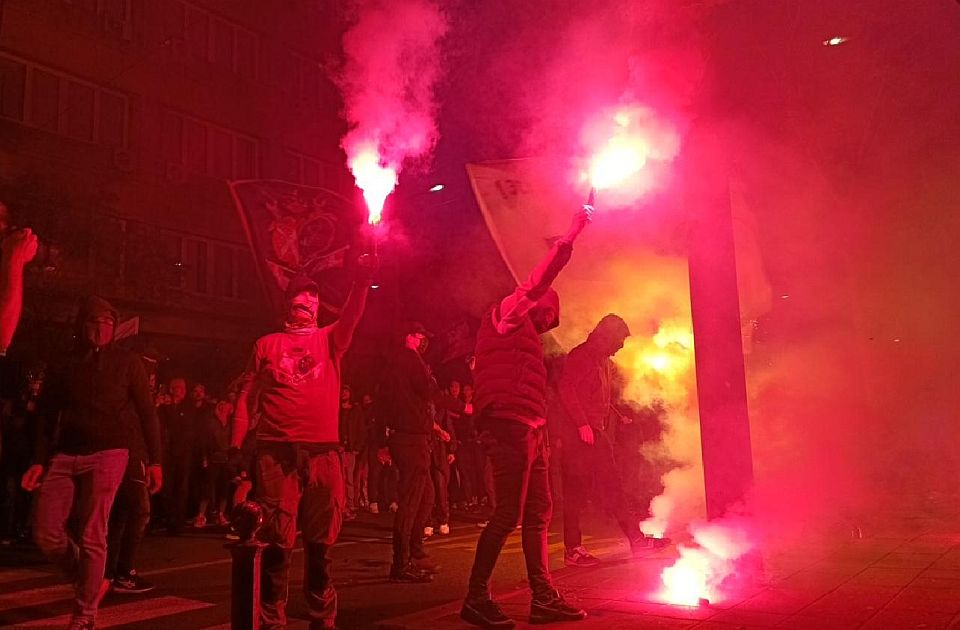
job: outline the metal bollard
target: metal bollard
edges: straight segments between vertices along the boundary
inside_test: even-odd
[[[232,555],[231,582],[231,630],[260,630],[260,584],[261,566],[263,550],[267,545],[256,540],[256,534],[262,524],[262,510],[258,504],[249,501],[239,505],[234,509],[231,521],[241,540],[226,545]]]

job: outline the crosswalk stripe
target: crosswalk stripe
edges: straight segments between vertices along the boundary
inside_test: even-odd
[[[0,584],[50,576],[51,573],[35,569],[13,568],[0,571]]]
[[[101,608],[97,617],[97,628],[104,628],[151,620],[215,606],[208,602],[168,596],[132,602]],[[66,614],[48,618],[33,620],[14,626],[20,628],[63,627],[69,623],[70,615]]]

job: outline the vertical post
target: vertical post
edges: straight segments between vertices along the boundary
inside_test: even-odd
[[[260,581],[262,554],[265,544],[254,541],[226,545],[230,550],[232,558],[231,579],[231,630],[260,630]]]
[[[711,519],[722,517],[728,509],[744,499],[753,484],[753,469],[741,329],[733,227],[727,175],[722,161],[724,153],[710,135],[691,136],[691,159],[687,160],[687,173],[684,184],[687,189],[688,211],[693,222],[688,254],[691,304],[695,347],[695,356],[707,516]]]

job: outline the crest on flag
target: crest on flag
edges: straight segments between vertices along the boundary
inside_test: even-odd
[[[362,213],[349,199],[331,190],[272,180],[229,181],[228,183],[257,264],[259,278],[271,302],[278,311],[282,306],[282,295],[291,277],[302,274],[311,277],[320,287],[321,312],[319,318],[322,325],[336,319],[348,292],[351,280],[347,262],[347,255],[362,223]]]

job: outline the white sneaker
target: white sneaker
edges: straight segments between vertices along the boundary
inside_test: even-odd
[[[447,524],[441,524],[439,528],[439,533],[442,535],[449,535],[450,533],[450,526]]]
[[[434,528],[432,527],[428,526],[424,528],[424,532],[423,532],[425,537],[431,537],[434,533]]]
[[[397,502],[392,502],[389,506],[390,513],[391,512],[396,513],[398,510],[398,506]]]
[[[368,507],[370,513],[375,514],[379,514],[379,507],[377,502],[371,502]]]

